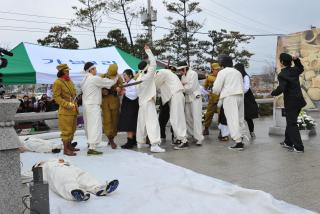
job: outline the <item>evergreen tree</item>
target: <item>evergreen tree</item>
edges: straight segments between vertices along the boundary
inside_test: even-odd
[[[53,28],[52,26],[49,32],[49,35],[47,36],[43,39],[39,39],[37,40],[38,44],[42,44],[41,45],[54,47],[68,49],[76,49],[79,47],[77,39],[68,34],[70,32],[70,28],[61,26],[54,26]]]
[[[106,5],[106,3],[102,0],[77,0],[84,6],[80,8],[79,8],[75,6],[71,7],[75,10],[75,18],[71,20],[70,24],[71,26],[75,26],[89,31],[93,33],[95,45],[97,48],[98,43],[97,41],[96,32],[98,25],[102,22],[102,18]]]
[[[107,38],[99,40],[98,43],[97,47],[102,47],[115,46],[125,51],[129,52],[130,50],[131,49],[127,39],[120,29],[116,29],[108,32],[107,37]]]

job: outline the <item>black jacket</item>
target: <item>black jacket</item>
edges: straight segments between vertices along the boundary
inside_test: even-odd
[[[270,94],[273,96],[277,96],[281,94],[282,92],[284,95],[284,107],[287,109],[300,109],[306,105],[306,103],[303,97],[302,91],[300,85],[299,78],[300,74],[304,71],[304,68],[299,59],[295,59],[294,62],[295,66],[293,67],[286,67],[282,69],[278,76],[279,86]]]

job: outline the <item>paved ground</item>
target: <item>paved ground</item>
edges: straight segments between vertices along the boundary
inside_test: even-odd
[[[309,142],[305,142],[305,153],[301,154],[288,152],[287,150],[280,147],[279,143],[283,138],[268,135],[268,129],[272,124],[272,119],[269,117],[255,120],[257,138],[251,144],[247,146],[245,151],[241,152],[237,152],[226,149],[232,143],[222,143],[217,140],[217,130],[211,130],[210,135],[206,138],[202,147],[191,146],[190,150],[178,151],[173,150],[170,141],[163,144],[167,151],[166,153],[156,154],[154,156],[177,165],[193,170],[197,172],[233,183],[248,188],[262,190],[271,194],[276,198],[315,211],[320,212],[320,136],[311,137]],[[319,113],[313,113],[312,116],[320,123],[320,118]],[[317,126],[317,133],[320,133],[320,128]],[[145,148],[144,153],[149,151]],[[118,141],[122,141],[125,139],[120,140],[118,137]]]

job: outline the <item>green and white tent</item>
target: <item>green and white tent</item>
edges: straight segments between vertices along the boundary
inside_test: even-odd
[[[90,61],[96,64],[98,73],[105,73],[110,64],[118,64],[120,74],[126,69],[130,68],[135,71],[140,60],[137,58],[129,54],[114,46],[105,48],[85,49],[76,50],[52,48],[28,43],[21,43],[10,51],[15,55],[12,57],[5,57],[8,61],[8,65],[5,69],[0,69],[0,78],[2,83],[7,85],[18,84],[53,84],[56,78],[57,71],[56,66],[61,63],[67,63],[71,69],[70,75],[74,83],[76,84],[80,83],[84,76],[83,68],[85,62]]]

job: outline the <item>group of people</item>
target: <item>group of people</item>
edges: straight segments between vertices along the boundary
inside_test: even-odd
[[[57,110],[57,105],[54,100],[53,100],[46,95],[48,94],[43,94],[39,100],[38,100],[34,97],[29,97],[28,95],[24,95],[22,99],[20,99],[20,104],[18,108],[17,113],[37,112],[46,112],[53,111]],[[11,95],[10,99],[14,99],[18,98],[14,95]]]
[[[114,64],[110,65],[106,73],[99,76],[95,65],[91,62],[87,62],[84,67],[85,76],[81,84],[84,125],[88,144],[87,155],[102,155],[96,148],[102,141],[102,134],[104,133],[113,149],[118,148],[114,140],[119,131],[127,133],[127,142],[121,148],[129,149],[135,146],[139,148],[150,146],[150,152],[166,152],[160,145],[165,135],[165,127],[168,120],[170,120],[174,149],[179,150],[188,148],[191,142],[201,147],[205,135],[209,135],[209,129],[214,113],[219,113],[219,139],[223,141],[229,140],[229,134],[236,143],[230,149],[240,151],[244,149],[244,141],[247,137],[245,122],[247,122],[251,137],[255,138],[253,119],[258,117],[258,107],[250,87],[250,79],[243,64],[238,63],[234,66],[231,56],[219,55],[218,62],[211,65],[211,72],[207,77],[204,87],[209,94],[209,101],[205,117],[204,124],[202,124],[202,96],[197,72],[193,71],[186,62],[179,62],[177,67],[157,70],[156,60],[150,48],[145,45],[145,51],[148,56],[147,60],[141,61],[138,65],[139,70],[136,74],[130,69],[124,70],[122,78],[118,73],[118,66]],[[74,156],[79,149],[71,146],[76,127],[76,121],[78,113],[77,94],[73,83],[70,78],[68,65],[61,64],[57,66],[58,72],[58,78],[53,85],[53,97],[59,105],[59,127],[61,131],[61,137],[64,147],[64,154]],[[279,87],[284,87],[276,90],[272,95],[277,95],[282,92],[286,93],[289,84],[284,85],[281,81]],[[161,104],[159,119],[156,107],[156,100],[157,90],[160,94]],[[286,140],[283,146],[290,147],[294,140],[286,134]],[[295,131],[290,125],[286,133]],[[121,95],[123,99],[120,107],[120,100]],[[286,119],[293,120],[293,115]],[[298,145],[296,150],[302,149]],[[295,63],[299,60],[294,57]],[[280,59],[281,63],[286,62]]]

